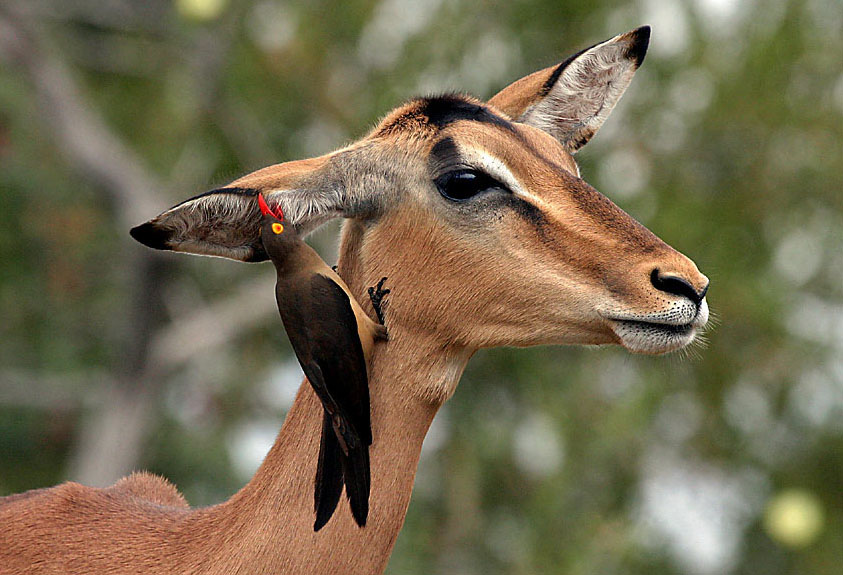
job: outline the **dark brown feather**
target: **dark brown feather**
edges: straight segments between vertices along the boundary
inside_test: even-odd
[[[342,453],[333,429],[330,416],[326,410],[323,415],[323,421],[317,473],[314,488],[314,510],[316,514],[313,530],[318,532],[328,521],[337,507],[341,495],[343,484],[343,471],[341,460]]]
[[[276,299],[282,320],[295,353],[308,380],[322,403],[325,412],[314,492],[315,521],[313,530],[318,530],[327,523],[337,506],[343,482],[356,523],[361,526],[365,525],[368,513],[368,500],[371,486],[368,449],[372,442],[369,393],[366,361],[351,300],[343,288],[332,278],[333,272],[309,246],[298,238],[291,226],[285,226],[284,233],[276,234],[271,231],[272,216],[264,216],[262,235],[264,246],[277,269]]]

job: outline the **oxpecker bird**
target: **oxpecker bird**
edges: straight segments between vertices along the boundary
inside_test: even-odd
[[[370,489],[369,447],[372,443],[367,362],[376,341],[387,338],[386,328],[370,319],[353,296],[344,282],[298,234],[294,226],[286,224],[280,206],[271,210],[260,193],[258,199],[262,214],[261,239],[265,250],[277,270],[276,301],[287,334],[305,375],[321,401],[324,410],[320,449],[315,484],[315,532],[327,523],[337,506],[344,482],[354,520],[362,527],[366,524]],[[378,316],[382,317],[379,302],[386,290],[381,290],[380,282],[377,297],[372,297]]]

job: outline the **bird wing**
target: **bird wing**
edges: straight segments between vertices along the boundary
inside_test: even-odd
[[[358,333],[357,321],[347,294],[335,281],[321,274],[315,274],[311,277],[310,318],[308,322],[312,359],[320,366],[326,389],[366,446],[372,443],[369,390],[366,364],[363,350]]]
[[[356,319],[347,294],[335,281],[318,273],[294,282],[298,296],[293,303],[289,300],[290,292],[279,286],[276,293],[290,340],[305,374],[321,401],[325,411],[315,489],[316,522],[313,529],[318,530],[330,518],[338,502],[337,479],[341,470],[353,515],[359,525],[365,525],[368,513],[368,499],[370,491],[370,473],[368,449],[372,441],[368,380],[364,355],[358,332]],[[331,427],[332,433],[327,433],[327,426]]]
[[[354,519],[361,527],[366,524],[368,513],[368,503],[371,482],[370,477],[369,444],[362,441],[360,436],[341,406],[327,390],[326,380],[319,365],[313,361],[301,366],[323,404],[323,425],[314,494],[315,498],[316,519],[314,525],[314,531],[318,531],[329,520],[337,506],[343,481],[346,487],[346,492]]]

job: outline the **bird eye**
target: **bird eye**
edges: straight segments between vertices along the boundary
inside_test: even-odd
[[[506,190],[505,186],[493,178],[479,171],[465,169],[446,173],[435,180],[435,183],[441,195],[450,200],[459,202],[467,200],[480,193],[488,190],[497,189]]]

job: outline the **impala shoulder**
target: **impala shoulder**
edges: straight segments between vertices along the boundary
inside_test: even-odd
[[[122,494],[130,496],[163,506],[189,508],[188,504],[182,495],[173,484],[163,477],[145,471],[141,472],[135,472],[128,476],[119,480],[105,491],[115,494]]]

